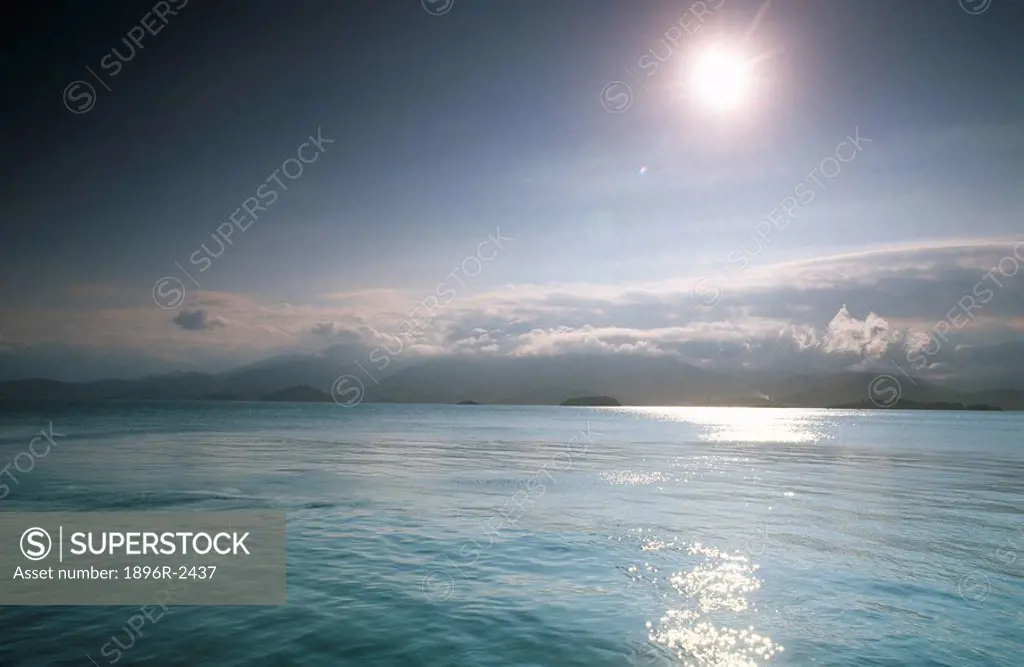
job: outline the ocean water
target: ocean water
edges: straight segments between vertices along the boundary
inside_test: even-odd
[[[113,403],[89,406],[40,406],[0,411],[0,468],[13,461],[51,421],[56,444],[12,483],[0,511],[279,509],[288,513],[288,605],[276,607],[175,607],[136,633],[125,624],[139,607],[0,607],[0,666],[143,665],[204,667],[473,666],[624,666],[628,665],[892,667],[1020,666],[1024,659],[1024,414],[1004,413],[785,410],[716,408],[590,408],[362,405],[348,410],[332,404]]]

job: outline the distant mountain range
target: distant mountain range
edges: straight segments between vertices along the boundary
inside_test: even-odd
[[[456,404],[470,401],[488,404],[557,405],[576,397],[612,397],[623,405],[763,406],[824,408],[844,406],[872,407],[869,385],[876,387],[875,400],[894,403],[898,384],[900,406],[915,408],[922,404],[985,405],[1010,410],[1024,410],[1024,390],[1001,388],[971,392],[894,373],[880,385],[875,373],[853,372],[791,376],[768,374],[730,375],[702,369],[669,357],[575,354],[545,357],[450,356],[393,363],[382,374],[364,365],[343,364],[322,355],[282,357],[220,373],[182,373],[134,379],[71,383],[42,379],[30,379],[0,382],[0,401],[36,400],[81,401],[121,399],[166,400],[245,400],[328,401],[336,378],[351,375],[344,387],[357,386],[361,381],[364,401],[379,402]],[[350,400],[348,393],[338,400]]]

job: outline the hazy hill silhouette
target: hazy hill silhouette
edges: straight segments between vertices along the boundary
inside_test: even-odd
[[[106,380],[84,383],[68,383],[36,378],[0,383],[0,398],[8,401],[29,400],[86,401],[110,399],[219,400],[283,400],[278,393],[290,389],[303,401],[296,387],[306,387],[307,396],[329,395],[335,379],[347,373],[359,379],[365,386],[364,400],[448,404],[469,401],[491,404],[532,404],[555,405],[575,396],[612,396],[625,405],[721,405],[825,407],[868,401],[868,387],[878,375],[862,372],[804,374],[791,376],[765,375],[731,375],[698,368],[673,358],[632,355],[584,355],[495,357],[465,356],[394,360],[384,372],[376,370],[357,349],[350,356],[340,353],[275,358],[220,373],[177,373],[130,380]],[[901,399],[915,403],[944,402],[970,404],[988,404],[1010,410],[1024,409],[1024,390],[1000,388],[964,392],[950,386],[894,375],[900,385]],[[370,379],[355,362],[359,361],[374,376]]]

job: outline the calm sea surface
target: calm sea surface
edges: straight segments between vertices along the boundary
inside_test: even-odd
[[[1024,665],[1024,414],[707,408],[623,409],[362,405],[348,410],[332,404],[125,403],[94,406],[48,406],[0,412],[0,469],[12,461],[51,420],[57,445],[12,482],[0,511],[277,509],[288,513],[288,605],[279,607],[175,607],[137,633],[124,625],[140,607],[0,607],[0,664],[4,667],[77,665],[256,666],[559,666],[692,665],[701,667],[794,666],[1009,666]]]

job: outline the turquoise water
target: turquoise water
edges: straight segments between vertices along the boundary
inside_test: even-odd
[[[727,667],[756,665],[1019,666],[1024,640],[1024,414],[692,408],[640,409],[361,405],[349,410],[335,405],[141,403],[30,408],[0,412],[0,467],[9,464],[51,420],[56,444],[26,474],[18,471],[0,511],[280,508],[288,515],[288,605],[281,607],[177,607],[135,632],[124,625],[139,607],[0,607],[0,665],[6,667],[76,665],[259,666],[541,666],[684,665]]]

